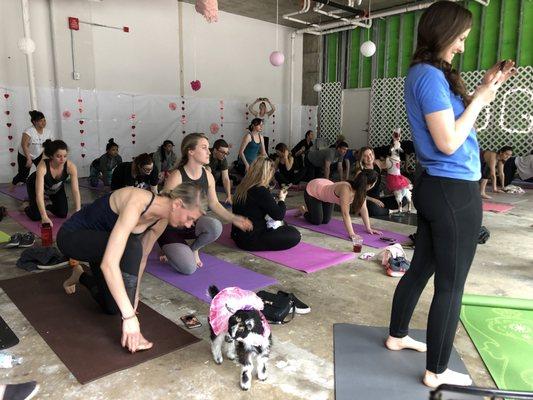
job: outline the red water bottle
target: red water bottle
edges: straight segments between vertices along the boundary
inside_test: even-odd
[[[52,228],[50,224],[51,223],[43,223],[41,227],[41,242],[43,247],[47,247],[52,246],[53,241]]]

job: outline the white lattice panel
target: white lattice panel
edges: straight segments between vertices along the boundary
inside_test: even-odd
[[[322,83],[322,90],[320,93],[319,108],[320,112],[319,121],[319,137],[324,139],[330,144],[334,143],[341,129],[341,110],[342,88],[340,82],[334,82],[330,83]]]
[[[498,94],[496,100],[482,111],[476,124],[481,149],[495,151],[505,145],[513,145],[515,154],[521,155],[528,154],[533,148],[533,66],[518,67],[518,74],[503,85]],[[370,124],[369,141],[371,146],[380,146],[391,142],[391,131],[397,127],[402,127],[402,139],[408,140],[411,136],[403,98],[404,77],[394,78],[377,79],[372,82],[370,117]],[[462,76],[469,90],[473,91],[480,82],[485,71],[464,72]]]

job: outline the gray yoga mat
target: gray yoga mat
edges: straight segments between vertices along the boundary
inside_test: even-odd
[[[417,226],[417,214],[413,213],[395,213],[385,216],[374,216],[370,218],[373,218],[387,221],[394,222],[404,224],[406,225]]]
[[[388,334],[388,327],[375,327],[347,324],[334,324],[334,334],[335,396],[336,400],[370,399],[375,400],[402,400],[429,399],[430,388],[426,387],[421,381],[425,368],[426,354],[410,350],[396,351],[387,350],[384,345],[384,341]],[[457,352],[453,349],[449,364],[449,368],[462,373],[468,373]],[[409,335],[418,340],[425,341],[425,330],[410,330]],[[453,400],[473,400],[472,396],[454,394]]]

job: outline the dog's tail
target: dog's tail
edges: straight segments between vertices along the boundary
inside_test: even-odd
[[[217,286],[213,285],[211,285],[208,290],[210,297],[213,298],[217,295],[220,291]]]

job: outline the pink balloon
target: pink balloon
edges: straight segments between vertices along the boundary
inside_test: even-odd
[[[210,132],[213,134],[217,134],[220,128],[218,124],[214,123],[213,122],[210,126]]]
[[[169,106],[168,104],[170,110],[175,111],[177,108],[177,104],[173,102],[171,102],[170,104],[169,102]]]
[[[284,54],[278,51],[275,51],[271,53],[270,58],[270,63],[274,66],[281,66],[284,62]]]
[[[63,110],[62,116],[66,119],[70,118],[71,116],[71,112],[69,110],[65,110],[64,112]]]

